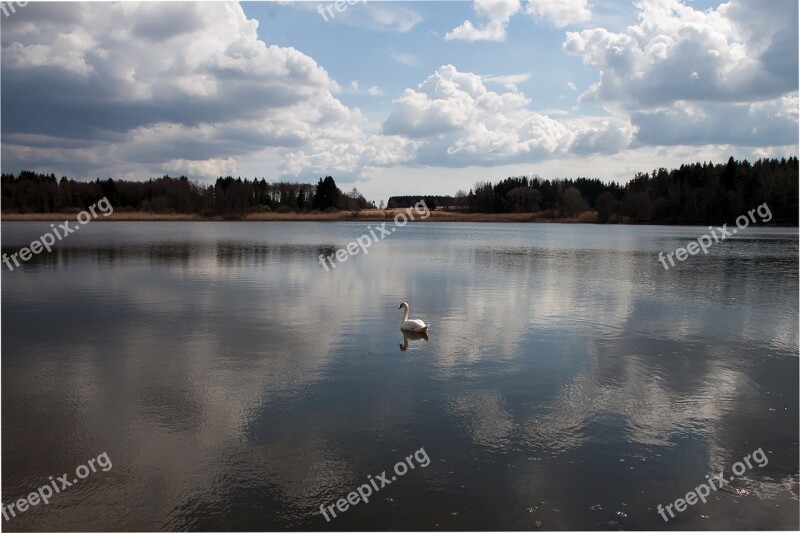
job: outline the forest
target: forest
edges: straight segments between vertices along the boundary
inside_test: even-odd
[[[342,193],[331,176],[320,178],[316,185],[308,183],[269,183],[264,179],[218,178],[214,184],[204,185],[189,180],[186,176],[174,177],[166,176],[146,181],[106,180],[78,181],[63,177],[58,181],[54,174],[45,175],[23,170],[18,176],[3,174],[1,178],[2,213],[52,213],[80,211],[105,196],[118,211],[138,211],[156,213],[198,214],[207,218],[220,217],[228,219],[240,219],[253,212],[275,211],[280,212],[304,211],[357,210],[376,207],[354,188],[350,193]]]
[[[798,216],[798,158],[760,159],[754,163],[731,158],[724,164],[696,163],[669,170],[661,168],[648,173],[638,173],[624,185],[592,178],[546,179],[534,176],[509,177],[496,183],[480,182],[467,192],[459,191],[453,196],[410,195],[389,197],[386,208],[408,208],[423,198],[429,208],[478,213],[541,213],[545,218],[573,219],[586,212],[595,212],[597,222],[659,223],[664,224],[727,222],[756,205],[767,202],[777,223],[797,225]],[[218,178],[214,184],[202,184],[186,178],[165,176],[147,181],[107,180],[81,181],[23,170],[19,175],[2,174],[2,213],[48,213],[77,212],[106,196],[116,210],[158,213],[196,214],[208,218],[241,219],[254,212],[321,212],[373,209],[377,207],[355,189],[346,193],[339,189],[333,177],[319,178],[318,183],[268,182],[264,179]]]
[[[767,202],[777,223],[798,225],[798,157],[778,159],[760,159],[752,164],[746,160],[738,161],[731,157],[725,164],[699,163],[684,165],[672,170],[661,168],[648,173],[637,173],[626,185],[587,178],[549,180],[536,177],[510,177],[496,183],[481,182],[468,192],[460,191],[453,197],[436,197],[437,205],[469,212],[494,213],[525,212],[542,212],[549,218],[574,218],[587,211],[595,210],[598,222],[629,222],[669,224],[722,222],[731,220],[759,204]],[[388,207],[409,207],[425,196],[397,196],[389,198]]]

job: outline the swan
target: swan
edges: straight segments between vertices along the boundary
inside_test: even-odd
[[[401,324],[401,330],[405,331],[416,332],[424,332],[430,327],[427,325],[421,320],[415,319],[409,319],[409,306],[406,302],[402,302],[398,309],[404,309],[404,313],[403,320]]]

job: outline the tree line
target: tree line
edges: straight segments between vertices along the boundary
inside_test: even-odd
[[[165,176],[143,182],[111,179],[90,181],[76,181],[63,176],[59,181],[54,174],[42,174],[23,170],[19,175],[5,174],[1,175],[2,209],[3,213],[45,213],[79,211],[106,196],[116,210],[164,213],[199,214],[204,217],[242,218],[253,212],[275,211],[282,212],[296,211],[357,210],[375,207],[355,189],[345,194],[339,189],[331,176],[320,178],[318,184],[281,182],[270,183],[263,179],[248,180],[230,176],[218,178],[214,184],[204,185],[189,180],[186,176],[175,177]]]
[[[725,164],[699,163],[684,165],[672,170],[661,168],[648,173],[638,173],[625,185],[588,178],[566,179],[544,179],[537,177],[510,177],[496,183],[480,182],[467,192],[460,191],[453,197],[436,197],[436,204],[441,207],[479,213],[540,212],[551,218],[574,218],[587,211],[594,211],[598,222],[683,223],[705,223],[729,221],[757,205],[766,202],[778,223],[798,224],[798,157],[778,159],[760,159],[752,164],[746,160],[738,161],[731,157]],[[409,207],[426,196],[394,196],[389,199],[388,206]]]
[[[729,221],[758,204],[766,202],[778,223],[798,224],[798,158],[760,159],[753,163],[731,158],[724,164],[696,163],[669,170],[661,168],[648,173],[638,173],[624,185],[592,178],[546,179],[534,176],[509,177],[496,183],[480,182],[467,192],[459,191],[453,196],[410,195],[389,197],[387,208],[406,208],[424,199],[430,209],[442,208],[481,213],[539,213],[548,218],[575,218],[586,212],[595,213],[598,222],[683,223],[708,223]],[[42,213],[80,211],[106,196],[116,210],[167,213],[198,214],[204,217],[241,218],[252,212],[274,211],[285,212],[294,211],[305,212],[375,208],[375,204],[366,200],[355,188],[348,194],[339,189],[331,176],[321,177],[317,183],[268,182],[264,179],[219,177],[215,183],[206,185],[191,181],[185,176],[175,177],[165,176],[147,181],[107,180],[81,181],[23,170],[19,175],[2,174],[2,212],[7,213]]]

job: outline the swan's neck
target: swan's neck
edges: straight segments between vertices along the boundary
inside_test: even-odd
[[[403,322],[407,321],[409,316],[409,308],[405,306],[404,311]]]

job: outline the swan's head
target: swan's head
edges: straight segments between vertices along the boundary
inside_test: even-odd
[[[402,302],[398,308],[399,309],[404,309],[405,307],[406,311],[409,307],[407,303],[406,302]]]

